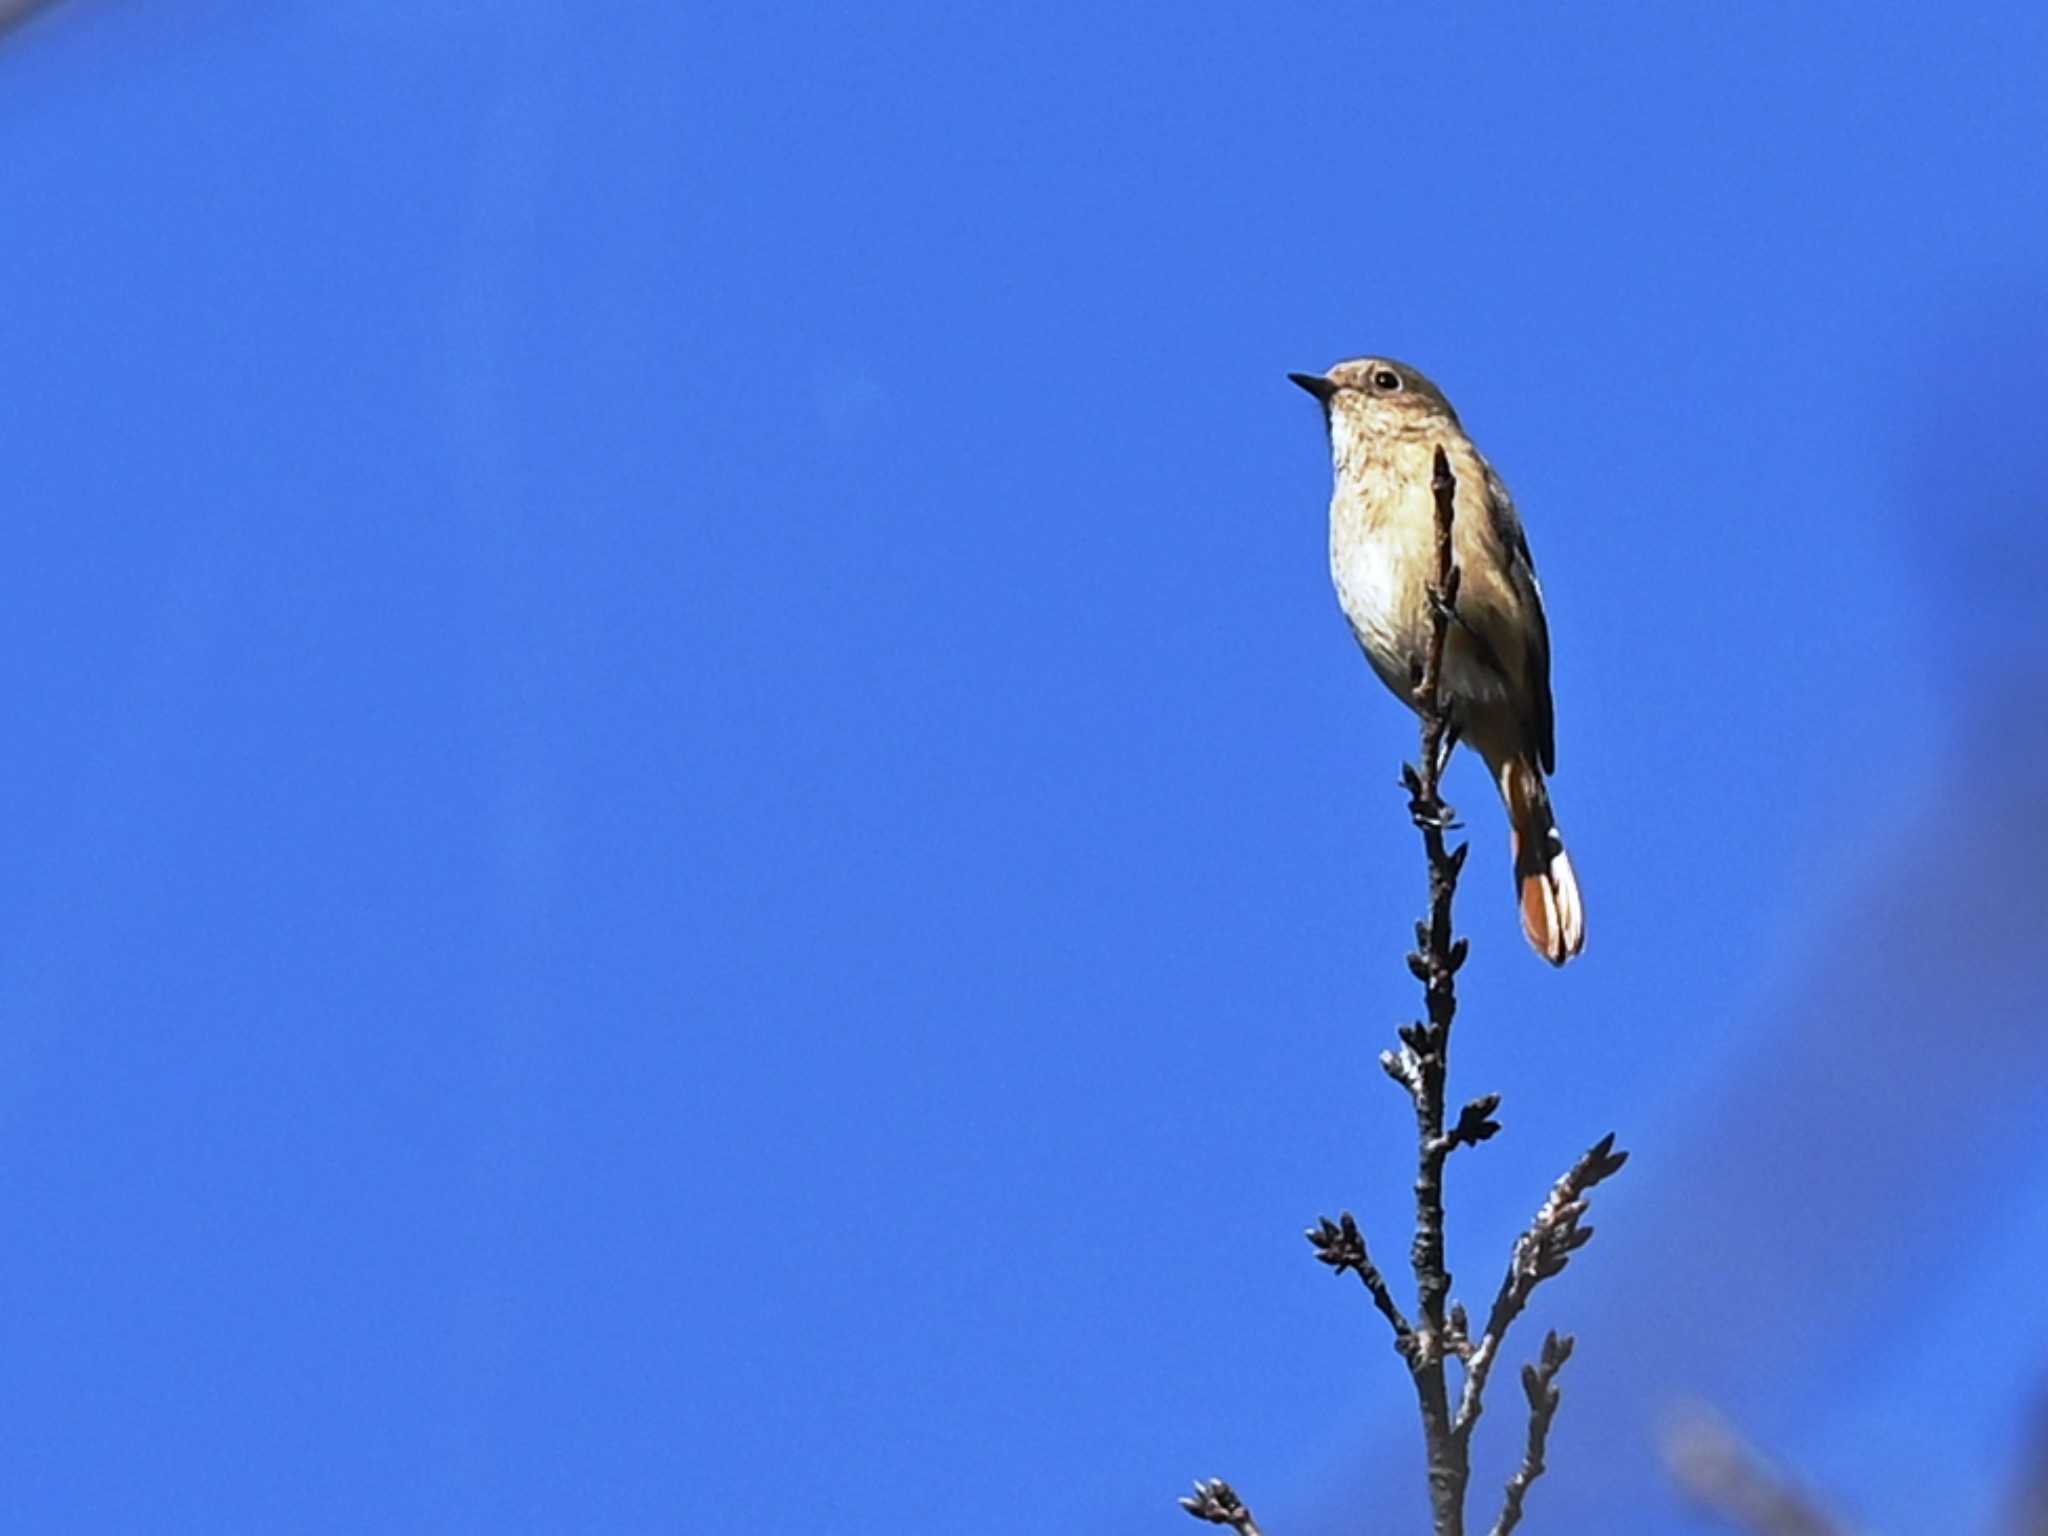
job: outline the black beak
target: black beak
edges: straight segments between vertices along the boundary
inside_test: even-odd
[[[1291,381],[1326,405],[1338,387],[1325,377],[1318,375],[1303,373],[1289,373],[1288,376]]]

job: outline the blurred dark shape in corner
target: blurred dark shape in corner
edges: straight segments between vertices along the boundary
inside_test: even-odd
[[[1732,1529],[1756,1536],[1850,1536],[1849,1528],[1833,1520],[1749,1446],[1715,1412],[1701,1404],[1687,1404],[1667,1428],[1662,1443],[1664,1462],[1676,1486],[1697,1506]],[[2037,1400],[2018,1472],[2018,1484],[1996,1528],[2004,1536],[2048,1536],[2048,1394]]]
[[[36,14],[50,8],[55,0],[0,0],[0,42],[7,41],[16,27]]]
[[[2033,1409],[2019,1484],[2003,1526],[2013,1536],[2048,1536],[2048,1391],[2037,1396]]]
[[[1944,675],[1956,680],[1955,703],[1997,703],[2017,671],[2038,688],[2048,667],[2048,459],[2043,421],[2048,418],[2048,324],[2039,292],[2016,290],[1981,304],[1955,322],[1936,345],[1900,348],[1896,464],[1901,480],[1901,504],[1884,510],[1906,521],[1905,545],[1925,583]],[[2007,705],[2038,704],[2037,695]]]
[[[1963,1380],[1924,1378],[1912,1346],[1932,1330],[1970,1328],[1962,1298],[1986,1270],[2003,1275],[2048,1250],[2048,1215],[2029,1201],[2048,1165],[2040,1124],[2048,1073],[2048,438],[2048,346],[2024,306],[2005,306],[1992,322],[1940,349],[1900,348],[1898,411],[1872,437],[1895,445],[1897,500],[1868,514],[1911,521],[1906,543],[1927,583],[1927,641],[1949,707],[1926,781],[1845,845],[1783,849],[1783,879],[1795,883],[1842,872],[1769,997],[1748,1019],[1730,1018],[1747,1047],[1732,1071],[1699,1085],[1693,1113],[1643,1149],[1646,1179],[1624,1214],[1602,1228],[1607,1260],[1582,1277],[1573,1312],[1589,1342],[1560,1458],[1577,1444],[1627,1446],[1607,1479],[1557,1478],[1545,1510],[1557,1529],[1641,1529],[1643,1511],[1670,1507],[1671,1489],[1643,1430],[1688,1397],[1713,1403],[1770,1445],[1772,1460],[1798,1468],[1812,1436],[1853,1420],[1860,1393],[1898,1394],[1901,1409],[1963,1390],[2009,1395],[2012,1415],[2027,1411],[2025,1365],[2048,1341],[2048,1319],[2017,1330],[2003,1353],[1979,1354]],[[1983,1465],[1899,1467],[1914,1451],[1904,1430],[1871,1446],[1870,1466],[1829,1493],[1857,1507],[1909,1474],[1916,1498],[2019,1476],[1987,1447]],[[1886,773],[1881,742],[1871,760],[1842,764],[1845,780]],[[1752,773],[1761,793],[1772,781],[1767,749]]]
[[[1676,1484],[1696,1504],[1735,1529],[1759,1536],[1848,1536],[1848,1530],[1828,1516],[1743,1442],[1718,1415],[1701,1405],[1690,1405],[1670,1424],[1663,1437],[1664,1460]]]

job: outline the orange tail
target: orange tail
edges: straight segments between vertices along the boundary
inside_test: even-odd
[[[1499,773],[1501,791],[1509,814],[1512,852],[1522,923],[1529,942],[1551,964],[1561,966],[1582,951],[1585,937],[1584,911],[1576,877],[1554,819],[1544,779],[1534,763],[1519,755],[1504,762]]]

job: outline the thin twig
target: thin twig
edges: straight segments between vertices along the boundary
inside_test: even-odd
[[[1447,848],[1445,833],[1455,822],[1439,791],[1452,726],[1442,684],[1445,649],[1460,582],[1453,544],[1456,484],[1443,449],[1436,449],[1433,468],[1436,570],[1428,593],[1432,624],[1416,694],[1420,718],[1420,763],[1403,769],[1411,816],[1422,836],[1428,868],[1429,914],[1417,927],[1418,948],[1408,958],[1410,970],[1423,983],[1427,1020],[1402,1027],[1400,1051],[1383,1054],[1382,1066],[1409,1089],[1416,1113],[1418,1141],[1415,1230],[1410,1252],[1421,1316],[1411,1362],[1423,1423],[1430,1499],[1435,1536],[1463,1536],[1463,1511],[1469,1464],[1464,1441],[1454,1433],[1446,1382],[1447,1306],[1451,1277],[1445,1261],[1443,1167],[1454,1142],[1443,1133],[1449,1044],[1456,1009],[1455,978],[1467,948],[1452,932],[1452,906],[1467,847]]]
[[[1316,1247],[1318,1259],[1340,1274],[1348,1269],[1357,1272],[1379,1311],[1384,1315],[1394,1332],[1396,1349],[1406,1357],[1413,1350],[1413,1331],[1382,1274],[1370,1259],[1362,1233],[1351,1213],[1345,1210],[1337,1224],[1320,1217],[1317,1226],[1306,1231],[1305,1236]]]
[[[1193,1517],[1214,1524],[1232,1526],[1240,1536],[1261,1536],[1260,1530],[1251,1512],[1228,1482],[1220,1478],[1206,1481],[1196,1479],[1193,1496],[1183,1496],[1179,1501],[1182,1508]]]
[[[1467,1372],[1456,1424],[1458,1437],[1467,1440],[1483,1409],[1483,1395],[1492,1364],[1497,1357],[1512,1321],[1520,1314],[1539,1282],[1563,1271],[1572,1253],[1592,1239],[1594,1228],[1578,1225],[1588,1208],[1589,1191],[1625,1165],[1628,1153],[1614,1150],[1612,1132],[1582,1155],[1555,1185],[1525,1232],[1518,1238],[1484,1331],[1467,1362]]]
[[[1572,1336],[1548,1332],[1537,1364],[1523,1366],[1522,1385],[1531,1412],[1523,1461],[1507,1483],[1502,1513],[1492,1528],[1492,1536],[1509,1536],[1521,1520],[1524,1500],[1530,1485],[1544,1472],[1548,1434],[1562,1395],[1553,1381],[1575,1346]]]

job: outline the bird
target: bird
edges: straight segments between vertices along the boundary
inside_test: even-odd
[[[1438,386],[1414,367],[1387,357],[1361,357],[1337,363],[1322,374],[1292,373],[1288,377],[1323,406],[1333,471],[1330,517],[1330,571],[1341,608],[1362,651],[1386,686],[1420,715],[1424,655],[1434,626],[1430,592],[1436,573],[1433,462],[1440,446],[1456,482],[1452,546],[1460,577],[1442,665],[1442,697],[1448,702],[1449,744],[1468,743],[1484,761],[1506,808],[1520,920],[1531,947],[1559,967],[1583,951],[1586,918],[1578,881],[1553,814],[1547,776],[1555,772],[1555,730],[1548,628],[1533,558],[1509,489],[1464,431],[1456,411]]]

